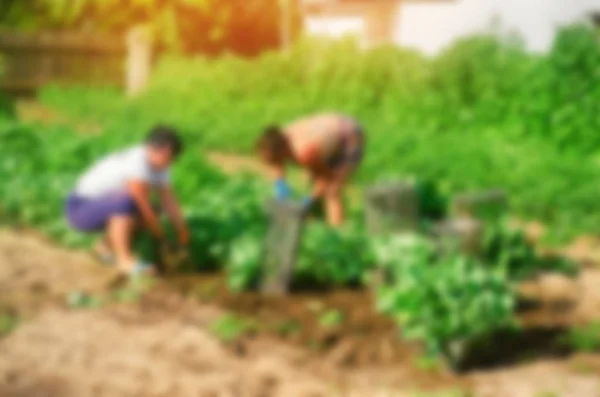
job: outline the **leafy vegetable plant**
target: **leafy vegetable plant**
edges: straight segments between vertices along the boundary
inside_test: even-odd
[[[377,303],[379,310],[393,317],[399,325],[403,336],[407,339],[423,342],[429,353],[435,355],[448,352],[453,344],[467,342],[506,327],[513,326],[515,298],[509,282],[500,270],[486,268],[474,259],[458,255],[439,257],[429,242],[416,236],[398,236],[386,242],[379,242],[377,250],[380,262],[389,273],[389,280],[377,289]]]

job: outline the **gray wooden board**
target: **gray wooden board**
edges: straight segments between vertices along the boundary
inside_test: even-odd
[[[447,253],[457,250],[467,255],[478,256],[481,254],[483,241],[483,226],[480,221],[470,218],[453,218],[445,221],[435,226],[433,231],[439,248],[442,252]]]
[[[288,292],[290,285],[298,249],[301,239],[304,221],[304,212],[302,206],[297,203],[278,200],[272,200],[267,203],[267,214],[269,218],[269,226],[264,245],[262,277],[260,288],[263,293],[270,294],[283,294]]]

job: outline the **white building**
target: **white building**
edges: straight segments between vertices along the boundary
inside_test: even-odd
[[[533,51],[545,51],[551,45],[558,27],[576,22],[588,22],[600,14],[600,0],[302,0],[304,5],[304,15],[305,29],[309,34],[336,37],[347,35],[354,35],[367,45],[374,45],[382,43],[393,43],[406,47],[415,48],[429,54],[437,53],[449,44],[459,38],[481,32],[500,29],[500,33],[517,33],[523,38],[527,48]]]

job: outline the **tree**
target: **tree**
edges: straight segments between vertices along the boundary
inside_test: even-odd
[[[275,47],[279,45],[280,7],[279,0],[82,0],[0,0],[0,25],[19,29],[32,30],[40,29],[102,31],[116,33],[123,33],[130,27],[137,24],[148,24],[156,33],[158,44],[164,48],[189,53],[201,52],[216,54],[226,50],[247,55],[253,55],[265,49]]]

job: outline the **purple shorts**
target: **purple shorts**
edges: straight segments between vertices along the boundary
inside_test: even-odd
[[[126,191],[97,198],[87,198],[79,197],[75,194],[71,194],[66,200],[65,211],[69,223],[74,229],[85,232],[95,232],[104,230],[110,218],[117,215],[127,215],[138,216],[138,211],[137,206],[133,198]]]

